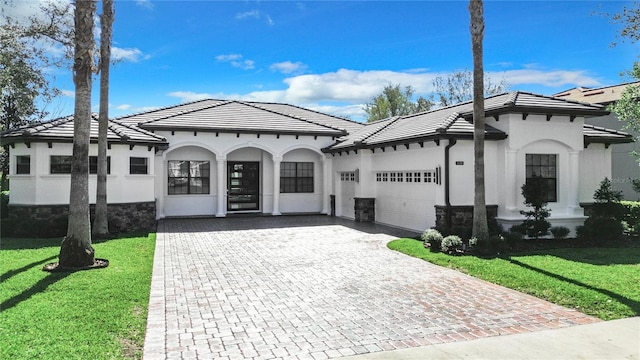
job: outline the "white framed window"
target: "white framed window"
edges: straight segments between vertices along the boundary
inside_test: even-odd
[[[130,165],[129,174],[148,174],[148,158],[142,157],[130,157]]]
[[[17,156],[16,157],[16,174],[19,174],[26,175],[30,174],[30,155],[19,155]]]

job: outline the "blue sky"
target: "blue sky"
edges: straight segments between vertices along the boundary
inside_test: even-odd
[[[205,98],[217,98],[285,102],[359,120],[363,119],[362,105],[368,102],[388,84],[412,85],[418,95],[429,96],[434,77],[472,67],[467,1],[191,1],[139,0],[135,1],[116,1],[116,17],[114,25],[114,55],[121,60],[111,69],[110,115],[114,117]],[[577,86],[599,87],[627,81],[619,74],[630,68],[638,53],[638,45],[623,43],[611,48],[619,28],[599,13],[618,12],[631,2],[605,1],[489,1],[485,0],[485,19],[484,66],[492,80],[504,79],[511,89],[551,94]],[[72,114],[73,105],[71,73],[66,69],[56,73],[56,85],[68,94],[50,105],[54,115]],[[98,94],[95,90],[94,108],[97,112]]]

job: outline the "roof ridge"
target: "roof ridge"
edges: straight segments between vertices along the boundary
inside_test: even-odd
[[[350,122],[356,124],[365,125],[362,123],[351,119],[345,118],[331,114],[324,113],[316,110],[304,108],[300,106],[292,104],[285,103],[267,102],[263,102],[249,101],[249,103],[258,103],[262,104],[279,105],[284,105],[293,107],[302,110],[313,112],[317,114],[323,115],[342,120]]]
[[[441,126],[437,127],[436,130],[438,132],[445,132],[454,124],[457,119],[461,118],[461,114],[457,112],[453,112],[448,116],[445,119],[441,124]]]
[[[603,127],[585,123],[584,125],[583,123],[583,128],[590,128],[595,130],[604,131],[613,134],[628,136],[632,135],[631,134],[621,131],[613,129]]]
[[[129,125],[121,122],[114,119],[108,119],[108,129],[112,131],[115,135],[119,137],[125,141],[129,140],[131,138],[120,128],[125,128],[160,140],[166,141],[166,138],[160,136],[156,134],[151,132],[132,125]]]
[[[30,135],[38,133],[48,129],[68,122],[73,121],[74,115],[68,115],[68,116],[55,119],[47,121],[41,121],[29,123],[17,128],[16,131],[21,129],[23,134],[27,134]],[[42,126],[42,129],[34,129],[39,126]],[[8,129],[4,132],[7,133],[12,130]],[[33,129],[34,131],[30,131]]]
[[[206,106],[195,109],[185,110],[181,112],[170,114],[147,121],[141,124],[148,124],[173,117],[187,114],[191,113],[224,105],[235,102],[240,102],[235,100],[220,100],[221,102]],[[207,100],[213,100],[212,98]],[[181,105],[186,105],[185,103]],[[142,123],[137,123],[140,124]]]
[[[395,116],[389,118],[380,120],[379,122],[385,121],[385,120],[389,122],[387,124],[383,124],[380,128],[368,134],[363,134],[363,136],[356,138],[352,141],[356,144],[362,143],[367,139],[372,137],[383,131],[403,117],[399,116]]]
[[[255,105],[250,102],[248,102],[237,100],[237,102],[258,109],[281,115],[297,120],[304,121],[304,122],[320,126],[334,130],[337,130],[342,132],[346,132],[346,130],[335,127],[327,124],[323,124],[292,114],[286,114],[264,107]]]
[[[196,100],[188,102],[173,105],[159,108],[151,110],[143,111],[126,115],[121,116],[114,118],[118,120],[138,116],[144,114],[150,114],[156,112],[167,110],[174,108],[177,108],[181,106],[196,104],[196,103],[210,101],[227,101],[229,100],[216,99],[212,99],[208,98],[206,99]]]
[[[631,82],[626,82],[618,84],[601,86],[602,87],[596,87],[594,88],[577,86],[572,88],[561,91],[551,96],[556,97],[565,96],[569,94],[564,94],[575,89],[576,89],[582,92],[588,92],[592,91],[601,90],[614,87],[625,86],[636,84],[640,85],[640,81],[629,81]]]

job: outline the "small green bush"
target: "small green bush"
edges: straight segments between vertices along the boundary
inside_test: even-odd
[[[512,249],[517,247],[523,240],[524,238],[524,234],[520,232],[512,230],[509,231],[504,234],[503,233],[503,237],[504,241],[508,247]]]
[[[471,252],[478,255],[485,256],[494,256],[508,249],[508,245],[505,236],[507,234],[500,234],[494,235],[488,237],[483,240],[478,240],[475,238],[470,239],[469,243]]]
[[[548,186],[545,180],[539,176],[533,175],[533,177],[528,179],[526,183],[522,185],[521,192],[525,199],[524,204],[528,207],[534,208],[532,210],[520,211],[521,214],[525,216],[525,219],[518,229],[518,231],[532,238],[538,238],[546,236],[551,226],[547,219],[550,215],[550,209],[546,207],[548,203],[547,198],[548,190]]]
[[[0,192],[0,218],[7,218],[8,216],[8,211],[9,195],[9,191],[4,191]]]
[[[442,234],[438,230],[434,229],[426,229],[421,236],[421,238],[424,242],[424,247],[429,247],[431,251],[441,251],[441,243],[443,239]]]
[[[454,235],[450,235],[442,239],[441,246],[441,251],[450,254],[454,254],[463,251],[463,244],[462,239],[458,236]]]
[[[554,238],[555,239],[563,239],[567,237],[570,232],[570,229],[566,227],[562,226],[555,226],[550,228],[550,231]]]
[[[578,239],[589,240],[599,244],[617,240],[623,236],[624,226],[622,222],[625,209],[621,204],[622,192],[613,190],[611,182],[607,177],[600,183],[600,187],[594,192],[594,202],[590,216],[585,222]]]
[[[623,222],[624,222],[628,234],[633,235],[640,235],[640,201],[621,201],[621,204],[624,208]]]

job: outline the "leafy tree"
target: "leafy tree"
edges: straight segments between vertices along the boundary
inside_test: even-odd
[[[100,73],[100,97],[99,120],[98,148],[96,204],[94,222],[92,231],[94,235],[105,238],[108,234],[107,186],[107,141],[109,94],[109,76],[110,64],[113,21],[114,21],[114,7],[113,0],[102,0],[101,28],[100,51],[99,69]]]
[[[445,77],[439,76],[434,79],[433,84],[435,91],[435,97],[438,101],[438,105],[444,107],[473,100],[474,74],[467,69],[463,70],[454,72]],[[503,79],[497,83],[493,83],[490,77],[484,75],[483,79],[484,97],[502,93],[507,91],[507,86]]]
[[[640,141],[640,85],[628,85],[623,91],[619,100],[609,106],[609,110],[615,113],[621,121],[625,122],[624,129],[631,130],[636,133],[636,141]],[[633,69],[630,73],[635,80],[640,80],[640,63],[637,62],[633,64]],[[640,153],[636,152],[633,152],[633,157],[634,155],[640,163]]]
[[[414,93],[414,89],[408,85],[402,90],[400,84],[393,85],[389,83],[383,90],[381,94],[373,98],[371,103],[365,105],[364,109],[368,116],[368,122],[384,119],[395,116],[402,116],[424,111],[428,111],[433,105],[431,101],[420,96],[415,104],[411,99]]]
[[[517,226],[515,230],[530,237],[537,238],[547,235],[551,226],[547,219],[550,215],[550,210],[545,206],[548,204],[547,199],[549,188],[546,181],[538,176],[534,175],[520,188],[525,199],[524,204],[534,209],[526,211],[520,211],[526,218],[522,224]]]
[[[60,44],[60,39],[68,39],[70,36],[67,25],[70,18],[70,5],[62,3],[50,2],[43,6],[39,14],[28,19],[16,20],[4,12],[0,12],[0,132],[26,124],[29,121],[42,119],[49,115],[45,107],[38,107],[38,103],[47,104],[61,92],[51,85],[46,68],[62,66],[65,58],[52,57],[37,43]],[[7,188],[6,176],[9,169],[9,149],[5,148],[0,153],[0,157],[2,177],[0,184],[2,191]],[[3,6],[12,7],[13,1],[4,1]]]
[[[474,133],[474,202],[472,236],[482,241],[488,237],[488,227],[486,207],[484,167],[484,143],[485,139],[484,102],[484,86],[483,53],[484,21],[482,0],[470,0],[468,9],[470,14],[470,28],[473,58],[473,111]]]
[[[92,73],[95,43],[93,32],[96,3],[92,1],[76,1],[74,14],[75,26],[75,41],[73,76],[75,87],[74,132],[69,211],[68,232],[62,242],[59,257],[59,265],[63,267],[82,267],[94,265],[95,260],[91,239],[91,228],[89,212],[89,192],[88,183],[89,167],[88,154],[90,138]]]
[[[633,4],[623,6],[622,12],[613,14],[606,13],[603,15],[610,17],[614,23],[622,25],[622,27],[619,33],[620,37],[629,39],[633,43],[640,40],[640,3],[634,0]],[[611,45],[616,46],[615,42]]]
[[[625,122],[625,129],[634,131],[638,134],[640,134],[640,85],[628,85],[622,93],[620,99],[615,103],[609,106],[609,110],[615,113],[621,121]],[[624,39],[627,39],[634,43],[640,40],[640,3],[634,1],[632,5],[624,6],[622,12],[613,14],[603,14],[611,18],[613,22],[622,26],[619,32],[619,36]],[[640,80],[640,62],[634,62],[632,70],[625,73],[636,80]],[[634,151],[633,155],[640,161],[640,153]],[[636,136],[636,141],[640,141],[640,136]],[[615,41],[612,45],[616,45]]]

